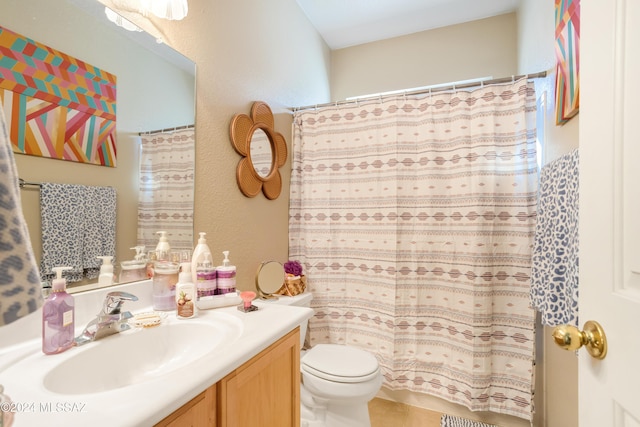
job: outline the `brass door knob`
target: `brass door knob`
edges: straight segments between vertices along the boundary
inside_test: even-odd
[[[585,346],[590,355],[597,359],[604,359],[607,352],[607,342],[605,333],[600,324],[595,321],[587,321],[584,326],[584,330],[580,331],[577,327],[570,325],[559,325],[554,328],[552,335],[556,344],[566,350],[577,350],[583,346]]]

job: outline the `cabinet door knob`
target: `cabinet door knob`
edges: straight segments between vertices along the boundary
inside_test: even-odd
[[[577,327],[570,325],[560,325],[555,327],[552,333],[553,339],[557,345],[566,350],[577,350],[583,346],[585,346],[590,355],[597,359],[604,359],[607,353],[607,342],[605,333],[601,326],[598,322],[589,320],[584,325],[584,330],[580,331]]]

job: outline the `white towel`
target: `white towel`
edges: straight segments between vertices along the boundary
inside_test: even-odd
[[[24,219],[19,191],[17,170],[5,122],[1,102],[0,104],[0,326],[8,324],[36,310],[42,303],[41,286],[26,223]]]
[[[52,268],[58,266],[69,266],[73,269],[63,274],[69,283],[84,279],[92,279],[98,276],[101,263],[97,256],[115,256],[116,193],[113,187],[96,187],[72,184],[42,183],[40,193],[42,232],[42,246],[41,276],[42,280],[51,280],[54,276]]]
[[[537,217],[532,258],[531,289],[530,295],[533,308],[541,313],[542,323],[551,326],[566,324],[578,326],[578,282],[579,260],[578,248],[579,240],[578,232],[579,172],[579,157],[577,149],[542,167],[540,178]]]

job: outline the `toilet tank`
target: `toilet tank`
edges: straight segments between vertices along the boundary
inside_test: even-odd
[[[291,297],[278,295],[278,300],[264,300],[272,304],[292,305],[293,306],[309,307],[310,308],[313,297],[311,293],[307,291],[301,294]],[[307,329],[308,321],[304,321],[300,326],[300,348],[303,348]]]

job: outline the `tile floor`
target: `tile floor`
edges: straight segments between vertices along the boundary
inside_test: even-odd
[[[371,427],[440,427],[440,423],[441,413],[436,412],[400,403],[378,398],[375,398],[368,403],[371,422]]]

